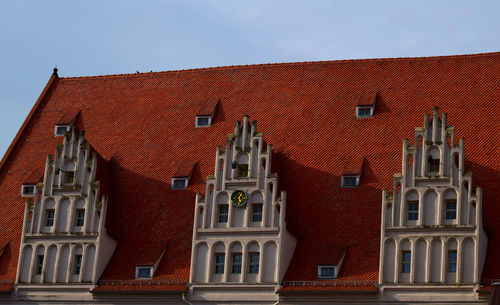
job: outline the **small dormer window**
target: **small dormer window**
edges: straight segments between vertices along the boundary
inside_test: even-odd
[[[180,190],[181,189],[186,189],[186,188],[188,184],[188,178],[173,178],[172,181],[172,189]]]
[[[71,127],[70,125],[56,125],[55,128],[55,136],[64,136],[66,132],[69,132]]]
[[[359,186],[359,175],[344,175],[341,177],[341,181],[342,187],[355,187]]]
[[[33,185],[29,184],[30,185],[22,185],[21,194],[23,196],[35,196],[35,187],[37,186]]]
[[[200,107],[196,115],[195,123],[195,127],[207,127],[211,125],[214,115],[216,111],[219,100],[208,100],[200,102]]]
[[[362,107],[358,106],[356,115],[358,118],[371,117],[373,116],[373,108],[375,107]]]
[[[196,127],[207,127],[211,125],[211,116],[196,116]]]
[[[321,279],[333,279],[337,278],[337,269],[335,265],[319,265],[318,268],[318,278]]]
[[[359,118],[366,118],[371,117],[373,116],[377,98],[378,94],[377,92],[373,91],[369,92],[363,92],[361,93],[356,105],[356,117]]]
[[[136,269],[136,278],[139,279],[151,279],[153,276],[153,267],[147,266],[137,266]]]

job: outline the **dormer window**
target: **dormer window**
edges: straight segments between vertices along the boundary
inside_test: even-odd
[[[359,186],[359,175],[343,175],[341,178],[342,182],[341,180],[342,187],[355,187]]]
[[[372,117],[374,113],[375,106],[377,97],[377,92],[363,92],[360,96],[358,101],[356,105],[356,117],[359,118],[365,118]]]
[[[189,160],[184,160],[179,163],[173,176],[171,182],[171,189],[176,190],[186,189],[188,187],[190,178],[193,170],[197,162],[196,162]]]
[[[26,184],[25,186],[23,183],[21,190],[21,195],[25,197],[35,196],[35,193],[36,185]]]
[[[318,278],[321,279],[333,279],[337,278],[337,267],[334,265],[319,265],[318,268]]]
[[[149,266],[136,266],[136,275],[135,273],[136,279],[151,279],[153,276],[153,267]]]
[[[188,182],[188,178],[172,178],[172,189],[176,190],[185,189],[187,188]]]
[[[211,116],[196,116],[196,127],[207,127],[211,125]]]
[[[372,117],[373,115],[373,113],[374,107],[359,107],[358,105],[357,110],[357,114],[355,115],[359,118],[368,117]]]
[[[64,136],[66,132],[69,132],[71,128],[71,126],[69,125],[56,125],[54,135],[57,136]]]
[[[207,127],[211,125],[219,100],[208,100],[200,103],[200,107],[196,115],[195,122],[195,127]]]

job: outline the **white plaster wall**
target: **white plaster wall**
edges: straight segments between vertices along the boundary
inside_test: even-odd
[[[60,254],[58,269],[57,278],[57,282],[62,283],[66,282],[67,278],[67,272],[69,264],[69,246],[65,245],[61,247]]]
[[[30,270],[33,251],[33,248],[29,245],[24,246],[24,247],[22,251],[21,268],[20,273],[20,277],[19,281],[23,283],[27,283],[29,280],[29,276]]]
[[[440,239],[436,239],[432,241],[431,248],[431,253],[430,280],[431,282],[436,283],[441,282],[441,269],[442,243]]]
[[[57,249],[56,245],[52,245],[51,247],[50,245],[48,252],[47,251],[46,266],[46,270],[44,278],[44,282],[49,283],[50,283],[54,282],[55,268]]]
[[[262,277],[263,281],[269,283],[276,282],[277,260],[277,247],[274,242],[270,242],[265,245],[264,249],[263,266],[263,273]]]
[[[424,193],[424,225],[436,225],[437,209],[437,196],[436,192],[432,191],[431,191]]]
[[[196,263],[194,267],[196,271],[195,272],[195,277],[194,282],[198,283],[205,282],[206,280],[206,271],[208,259],[207,254],[208,256],[208,246],[204,243],[200,243],[196,248]]]

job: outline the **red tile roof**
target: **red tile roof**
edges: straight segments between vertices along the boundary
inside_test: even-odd
[[[63,115],[56,124],[59,125],[72,125],[75,121],[80,112],[79,110],[74,110],[69,112],[68,112]]]
[[[219,102],[219,99],[212,99],[210,100],[202,101],[200,107],[196,115],[199,116],[209,116],[213,115]]]
[[[440,57],[355,60],[239,66],[152,73],[87,77],[51,78],[0,164],[0,240],[12,241],[11,245],[19,245],[25,202],[18,192],[28,172],[44,166],[46,154],[53,154],[61,138],[53,136],[54,126],[64,113],[81,110],[80,120],[87,139],[108,162],[112,182],[106,227],[119,243],[102,279],[134,279],[135,267],[142,254],[141,249],[154,240],[169,241],[169,246],[155,273],[154,280],[188,281],[195,193],[205,191],[205,177],[213,173],[216,147],[225,143],[225,135],[234,129],[234,122],[247,114],[258,123],[258,131],[263,132],[266,142],[274,145],[273,166],[279,174],[279,188],[287,191],[287,226],[298,238],[296,250],[285,280],[317,280],[317,265],[330,260],[330,253],[321,245],[330,244],[333,248],[350,245],[339,275],[340,280],[378,280],[381,190],[392,187],[392,175],[401,171],[401,144],[404,138],[413,138],[414,128],[423,124],[423,115],[431,112],[435,105],[448,114],[449,125],[455,126],[456,138],[466,138],[466,170],[473,172],[473,184],[483,188],[483,215],[485,229],[489,237],[484,278],[500,278],[500,221],[500,189],[500,141],[498,136],[500,113],[500,53],[484,54]],[[346,189],[339,186],[344,167],[343,161],[349,157],[365,158],[360,188]],[[180,160],[197,160],[187,190],[174,191],[168,186]],[[356,120],[353,104],[363,92],[378,91],[376,113],[370,119]],[[193,120],[201,105],[194,101],[221,99],[213,123],[209,128],[194,128]],[[0,280],[15,280],[19,247],[10,246],[0,258]],[[123,286],[130,290],[136,286]]]
[[[189,177],[190,177],[194,168],[196,164],[196,161],[192,160],[183,160],[177,164],[176,169],[172,177],[176,178]]]
[[[344,167],[342,171],[342,175],[359,175],[362,171],[363,164],[364,160],[364,156],[348,156],[344,161]]]
[[[357,106],[370,106],[374,105],[376,100],[377,94],[377,92],[363,92],[362,94],[361,92],[359,99],[357,103]]]
[[[23,183],[24,184],[36,184],[43,181],[45,169],[44,167],[40,167],[33,170],[29,176],[27,177]]]

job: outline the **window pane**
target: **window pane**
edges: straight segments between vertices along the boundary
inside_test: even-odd
[[[221,223],[227,223],[228,221],[228,205],[220,205],[219,208],[219,217],[218,222]]]
[[[149,268],[139,268],[138,271],[138,277],[148,278],[151,277],[151,269]]]
[[[333,267],[321,267],[321,277],[334,277],[335,275],[335,268]]]
[[[224,272],[224,268],[225,254],[215,254],[215,274],[223,274]]]
[[[240,253],[234,253],[232,259],[232,273],[235,274],[240,274],[241,272],[242,254]]]
[[[197,121],[197,125],[200,126],[208,126],[209,124],[209,119],[207,118],[198,118]]]
[[[254,204],[253,206],[252,221],[255,222],[261,222],[262,220],[262,215],[263,205],[261,204]]]
[[[250,260],[249,267],[249,273],[252,274],[257,274],[259,271],[259,253],[250,253],[249,256],[249,262]]]

